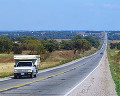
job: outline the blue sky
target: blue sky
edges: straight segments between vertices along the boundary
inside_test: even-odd
[[[120,30],[120,0],[0,0],[0,30]]]

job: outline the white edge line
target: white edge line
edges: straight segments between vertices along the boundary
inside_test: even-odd
[[[99,66],[101,64],[101,60],[102,61],[105,54],[105,50],[104,53],[104,54],[100,61],[98,65],[93,71],[89,73],[87,77],[84,79],[82,80],[84,81],[82,81],[73,88],[63,96],[67,96],[80,85],[93,73]]]
[[[8,79],[4,79],[4,78],[2,79],[4,80],[0,79],[0,82],[3,81],[10,80],[13,78],[8,77]]]

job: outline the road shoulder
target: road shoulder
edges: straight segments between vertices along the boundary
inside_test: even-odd
[[[74,88],[76,89],[72,91],[68,96],[117,96],[117,94],[115,90],[115,85],[111,75],[108,61],[107,54],[105,53],[104,57],[103,57],[101,62],[100,63],[100,64],[92,74],[83,82],[78,86],[76,87],[78,88]]]

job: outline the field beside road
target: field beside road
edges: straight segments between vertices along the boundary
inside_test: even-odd
[[[109,40],[109,42],[114,43],[119,43],[120,41],[120,40]]]
[[[0,77],[5,77],[13,75],[14,67],[14,63],[0,63]]]
[[[62,66],[51,69],[51,68],[47,70],[43,70],[40,72],[39,73],[36,78],[30,79],[20,79],[16,81],[16,79],[11,79],[2,81],[0,85],[3,85],[0,87],[1,91],[1,95],[13,95],[17,96],[19,95],[24,96],[26,94],[30,96],[36,95],[35,96],[39,95],[43,96],[43,95],[47,96],[48,95],[52,96],[55,95],[66,96],[69,91],[80,82],[86,78],[98,65],[103,55],[104,54],[100,54],[103,53],[106,47],[104,43],[104,45],[97,53],[87,57],[86,58],[78,59],[72,62],[65,64],[67,65],[62,65]],[[73,51],[69,53],[72,54],[73,54]],[[52,61],[52,58],[50,58],[51,56],[50,57],[49,57],[51,61]],[[53,59],[55,62],[56,60]],[[68,56],[66,56],[66,57],[70,57]],[[59,53],[61,54],[60,51]],[[17,88],[15,87],[18,86]],[[30,91],[25,91],[28,90]],[[65,54],[64,56],[65,58]],[[39,88],[39,92],[38,90]],[[72,96],[74,96],[73,94]],[[75,96],[77,96],[76,94]],[[47,59],[46,60],[47,62]],[[98,77],[98,74],[97,75]],[[38,86],[39,85],[41,86]]]
[[[120,96],[120,64],[116,62],[115,61],[116,56],[115,58],[116,54],[117,55],[120,50],[114,49],[109,49],[108,47],[108,59],[110,64],[110,68],[112,76],[112,77],[116,85],[116,89],[118,96]],[[120,60],[119,56],[118,59]]]
[[[81,54],[77,54],[79,53],[75,54],[74,55],[73,50],[62,50],[54,51],[48,55],[50,56],[46,58],[48,59],[42,61],[41,63],[41,67],[40,65],[39,70],[45,69],[61,65],[74,60],[80,58],[91,55],[91,54],[95,53],[98,49],[92,47],[92,49],[88,51],[83,52],[85,53],[81,52]],[[14,69],[14,64],[13,53],[12,55],[6,54],[1,54],[0,57],[0,78],[1,78],[13,75]],[[41,57],[42,58],[43,58],[42,54]],[[26,53],[25,51],[24,53]]]
[[[50,54],[49,58],[48,58],[43,62],[41,62],[41,65],[39,69],[41,69],[39,70],[49,68],[61,65],[69,62],[83,57],[88,56],[96,52],[98,49],[94,48],[90,49],[92,50],[86,51],[83,53],[82,51],[79,55],[78,53],[76,54],[73,53],[73,50],[67,50],[55,51]]]

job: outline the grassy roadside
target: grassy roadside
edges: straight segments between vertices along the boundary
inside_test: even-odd
[[[115,55],[117,55],[120,50],[114,49],[110,50],[112,49],[109,49],[109,45],[107,49],[108,60],[110,65],[110,69],[112,76],[113,79],[115,83],[116,87],[116,91],[118,95],[119,96],[120,96],[120,64],[116,63],[115,60]]]
[[[14,63],[0,63],[0,78],[7,77],[13,75],[14,67]]]
[[[93,48],[92,49],[83,53],[83,52],[80,54],[73,54],[73,50],[65,51],[57,51],[53,52],[53,55],[52,53],[48,59],[47,58],[45,62],[41,62],[41,66],[40,66],[39,70],[46,69],[54,67],[67,63],[75,60],[80,58],[88,56],[93,54],[100,49]]]
[[[54,67],[67,63],[80,58],[91,55],[92,54],[93,54],[101,48],[99,47],[98,49],[94,48],[91,49],[91,50],[83,52],[80,53],[82,54],[73,54],[73,50],[63,50],[55,51],[50,54],[49,58],[48,58],[44,61],[41,62],[41,67],[40,65],[39,70],[41,70]],[[0,65],[0,78],[11,76],[13,75],[14,68],[14,64],[13,55],[6,55],[2,54],[4,55],[0,55],[1,56],[0,59],[1,60]],[[4,61],[7,63],[2,63],[2,61]],[[12,61],[10,62],[8,64],[8,61]]]
[[[0,57],[7,57],[12,56],[14,55],[8,54],[0,54]]]

